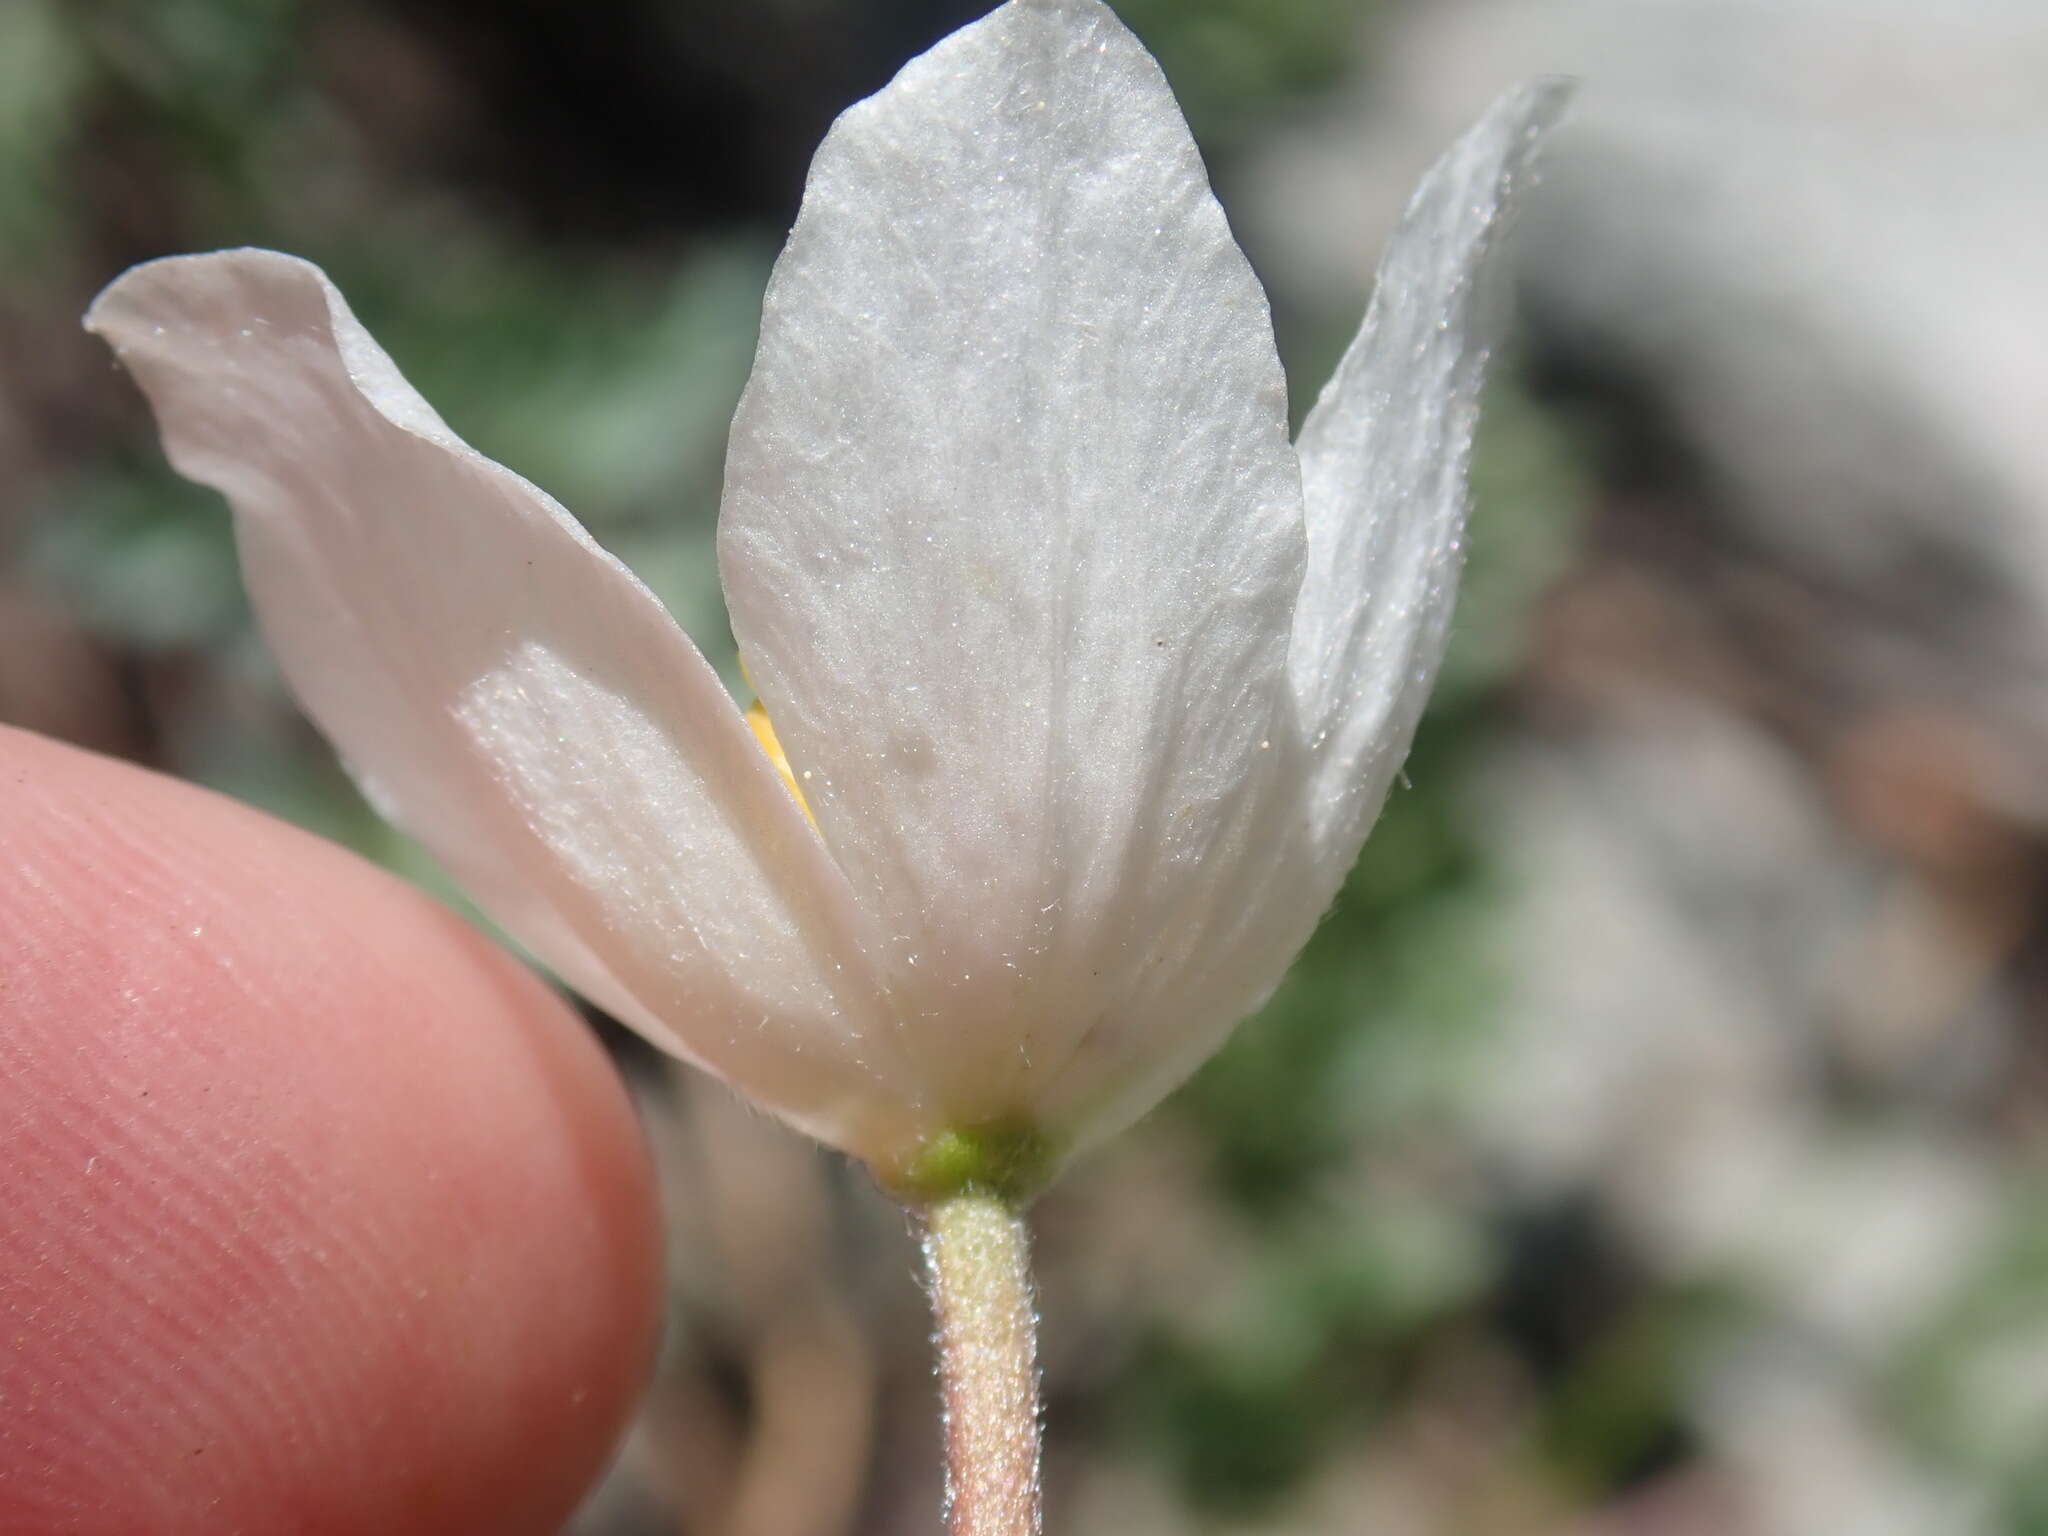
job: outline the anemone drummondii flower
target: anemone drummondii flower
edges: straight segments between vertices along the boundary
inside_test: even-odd
[[[431,849],[486,911],[587,997],[918,1199],[978,1180],[1015,1198],[1160,1099],[1272,991],[1351,866],[1406,750],[1443,648],[1461,554],[1466,469],[1487,346],[1487,258],[1558,87],[1538,84],[1506,97],[1428,176],[1391,243],[1366,323],[1293,445],[1268,311],[1156,64],[1099,0],[1014,0],[924,54],[831,129],[767,294],[758,358],[732,432],[718,551],[733,628],[772,729],[759,732],[655,598],[541,491],[467,447],[405,382],[316,267],[253,249],[153,261],[113,283],[88,316],[150,395],[173,463],[227,495],[258,616],[291,684],[377,806]]]

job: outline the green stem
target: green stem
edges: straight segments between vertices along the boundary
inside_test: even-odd
[[[947,1520],[951,1536],[1037,1536],[1041,1529],[1039,1474],[1040,1437],[1036,1359],[1036,1321],[1028,1263],[1028,1237],[1022,1215],[994,1195],[971,1189],[936,1201],[928,1210],[924,1248],[930,1273],[944,1410],[947,1460]]]

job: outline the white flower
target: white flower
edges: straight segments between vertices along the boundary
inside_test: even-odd
[[[546,495],[464,445],[406,383],[316,267],[253,250],[159,260],[122,276],[88,315],[149,393],[175,466],[227,494],[256,611],[289,680],[377,806],[431,849],[487,911],[587,997],[912,1195],[972,1177],[1020,1188],[1153,1105],[1269,994],[1339,887],[1403,757],[1442,650],[1459,563],[1466,469],[1486,349],[1484,268],[1513,188],[1562,90],[1546,83],[1509,95],[1431,172],[1389,247],[1370,315],[1293,447],[1268,313],[1157,65],[1099,0],[1014,0],[925,53],[830,131],[767,296],[758,358],[731,435],[719,553],[733,627],[810,813],[787,788],[716,676],[653,596]]]

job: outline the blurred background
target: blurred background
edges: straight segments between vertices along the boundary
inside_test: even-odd
[[[1523,320],[1489,402],[1456,650],[1412,763],[1342,900],[1281,994],[1194,1083],[1040,1205],[1052,1531],[1481,1536],[1952,1536],[2048,1533],[2048,359],[2048,12],[2032,0],[1127,0],[1121,11],[1165,63],[1274,304],[1300,412],[1355,326],[1380,242],[1418,173],[1501,85],[1542,70],[1585,80],[1517,242]],[[223,507],[167,472],[138,395],[76,321],[95,289],[133,260],[251,242],[313,257],[457,431],[559,496],[647,578],[721,667],[733,662],[710,552],[725,429],[749,360],[762,283],[832,115],[981,7],[968,0],[611,0],[0,0],[0,717],[224,788],[433,884],[421,858],[371,818],[285,697],[245,612]],[[936,1416],[912,1233],[862,1179],[607,1030],[643,1101],[672,1207],[672,1317],[659,1382],[580,1536],[844,1536],[938,1528]]]

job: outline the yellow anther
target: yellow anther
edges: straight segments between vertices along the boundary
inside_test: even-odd
[[[765,706],[757,699],[746,711],[746,720],[766,755],[777,770],[791,795],[812,825],[816,826],[815,818],[799,785],[777,736]]]

